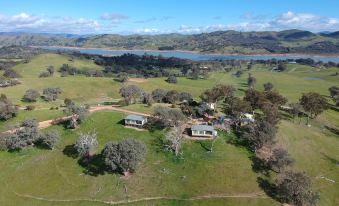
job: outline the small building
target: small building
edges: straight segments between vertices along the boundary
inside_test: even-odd
[[[143,116],[137,115],[129,115],[124,119],[125,121],[125,126],[126,126],[143,127],[147,122],[147,118]]]
[[[241,115],[240,120],[241,125],[246,125],[252,123],[254,123],[255,122],[254,115],[247,113],[245,113]]]
[[[213,126],[207,125],[193,125],[191,128],[191,135],[194,137],[213,137],[217,136],[217,132],[214,128]]]

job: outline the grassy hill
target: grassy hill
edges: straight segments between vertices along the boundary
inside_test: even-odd
[[[277,32],[270,31],[264,32],[249,32],[227,31],[220,31],[191,35],[172,34],[154,35],[127,35],[127,36],[112,34],[108,34],[88,36],[73,36],[70,38],[60,35],[28,34],[9,34],[3,33],[0,37],[0,46],[18,45],[23,46],[58,46],[106,48],[122,50],[130,49],[149,50],[185,50],[209,53],[240,54],[277,54],[285,53],[322,54],[326,55],[331,54],[339,54],[339,40],[336,32],[324,35],[300,30],[288,30]]]
[[[263,193],[256,180],[260,175],[252,170],[251,154],[244,148],[228,143],[234,135],[221,134],[215,144],[214,152],[209,153],[197,142],[187,141],[184,146],[184,159],[177,161],[172,155],[161,152],[155,143],[157,138],[162,135],[162,131],[150,132],[124,128],[119,122],[126,114],[110,111],[93,113],[77,130],[67,130],[60,126],[49,128],[58,130],[62,135],[62,140],[53,151],[42,150],[34,148],[12,153],[0,152],[0,185],[0,205],[56,205],[60,206],[79,205],[104,205],[108,202],[123,201],[151,197],[166,197],[170,199],[150,200],[127,204],[128,205],[279,205],[279,203],[266,196],[253,198],[253,194]],[[60,87],[64,92],[56,102],[46,103],[41,100],[34,104],[38,108],[34,111],[20,111],[19,116],[7,122],[0,122],[0,131],[4,131],[11,125],[28,117],[35,117],[40,121],[62,116],[62,111],[48,110],[52,106],[59,106],[66,97],[81,103],[97,104],[103,101],[120,98],[118,92],[122,85],[109,78],[93,78],[81,76],[60,77],[58,73],[52,78],[38,78],[39,73],[51,64],[58,69],[63,63],[71,64],[83,69],[93,68],[102,69],[91,61],[75,59],[71,61],[65,56],[54,54],[42,54],[33,58],[29,63],[16,65],[15,70],[23,76],[21,85],[1,89],[15,104],[26,105],[19,100],[27,89],[41,90],[47,87]],[[311,122],[312,127],[307,127],[304,119],[300,124],[287,117],[283,119],[279,125],[278,139],[280,143],[286,145],[291,155],[295,160],[294,169],[306,171],[314,183],[314,189],[320,192],[319,205],[338,205],[338,183],[339,136],[326,128],[339,128],[339,118],[338,111],[329,109]],[[71,146],[75,141],[79,133],[94,130],[98,131],[99,153],[103,145],[109,141],[132,137],[144,141],[149,149],[146,160],[138,171],[128,180],[121,180],[119,175],[109,174],[90,175],[87,168],[82,167],[72,156]],[[327,96],[329,86],[338,85],[339,76],[332,76],[337,70],[336,68],[319,70],[306,66],[290,63],[286,72],[271,72],[269,68],[262,65],[256,65],[251,72],[257,80],[256,89],[263,90],[262,84],[268,81],[272,82],[277,90],[292,102],[296,102],[303,92],[313,91]],[[214,73],[206,80],[191,80],[184,78],[178,78],[178,84],[169,84],[162,78],[153,78],[140,82],[127,82],[139,86],[148,92],[156,88],[172,89],[189,92],[196,98],[206,89],[219,83],[235,85],[238,89],[237,95],[243,96],[242,90],[247,88],[246,81],[248,76],[245,72],[241,78],[236,78],[232,73]],[[151,113],[153,109],[140,104],[127,106],[126,109]],[[211,199],[189,199],[210,195]],[[318,77],[320,80],[308,80],[307,77]],[[233,197],[216,198],[216,195],[225,195]],[[337,182],[333,183],[321,177],[329,178]]]

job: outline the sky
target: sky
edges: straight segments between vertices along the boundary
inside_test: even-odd
[[[5,0],[0,0],[0,32],[58,33],[79,34],[102,34],[106,33],[123,34],[159,34],[172,33],[191,34],[221,30],[254,31],[277,31],[289,29],[300,29],[314,32],[339,31],[339,0],[213,0],[95,0]]]

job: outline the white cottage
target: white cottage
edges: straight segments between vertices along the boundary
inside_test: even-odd
[[[217,132],[214,128],[213,126],[207,125],[193,125],[191,128],[192,136],[195,137],[213,137],[217,136]]]
[[[126,126],[143,127],[147,122],[147,118],[143,116],[137,115],[129,115],[123,120],[125,120],[125,124]]]

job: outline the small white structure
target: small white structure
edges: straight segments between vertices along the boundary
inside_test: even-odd
[[[216,104],[214,103],[206,103],[209,108],[214,111],[215,111],[216,108],[215,107]]]
[[[252,123],[256,122],[255,121],[254,116],[253,114],[245,113],[243,114],[242,114],[240,118],[241,124],[242,125],[246,125]]]
[[[147,118],[143,116],[137,115],[129,115],[124,119],[125,121],[125,126],[126,126],[143,127],[147,122]]]
[[[195,137],[213,137],[217,136],[217,131],[215,131],[214,127],[209,125],[193,125],[191,128],[192,136]]]

